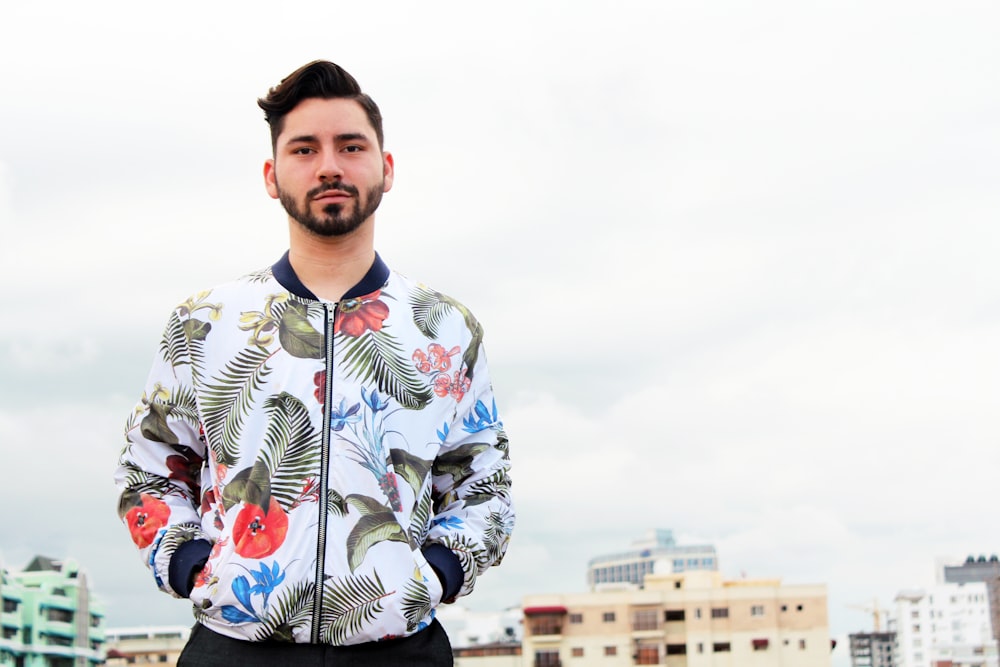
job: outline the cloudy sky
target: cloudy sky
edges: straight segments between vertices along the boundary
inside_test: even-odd
[[[315,57],[334,60],[353,72],[382,108],[397,178],[378,215],[378,249],[391,265],[469,303],[485,326],[491,366],[511,440],[519,524],[506,562],[484,578],[467,606],[491,610],[515,604],[527,593],[584,590],[587,558],[623,548],[650,527],[671,528],[682,542],[716,544],[725,574],[827,584],[832,633],[871,629],[871,615],[854,608],[933,582],[935,558],[1000,552],[996,510],[1000,393],[1000,39],[1000,5],[986,1],[719,1],[435,3],[174,3],[167,5],[56,0],[7,7],[0,23],[0,303],[5,314],[0,334],[0,552],[7,567],[22,567],[35,553],[78,558],[107,605],[109,625],[190,622],[187,604],[157,594],[117,518],[111,475],[125,417],[138,397],[166,315],[187,294],[273,262],[286,247],[284,214],[264,193],[260,172],[270,144],[255,100],[284,75]]]

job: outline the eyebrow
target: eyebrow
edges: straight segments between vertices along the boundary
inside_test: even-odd
[[[334,138],[336,142],[361,141],[371,144],[371,140],[364,133],[358,132],[351,132],[338,134]],[[314,135],[301,135],[290,138],[286,144],[307,143],[315,143],[320,140]]]

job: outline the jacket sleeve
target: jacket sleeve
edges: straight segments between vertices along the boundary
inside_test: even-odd
[[[478,576],[489,567],[500,563],[507,548],[515,517],[510,495],[508,441],[498,414],[483,350],[480,346],[468,389],[459,403],[454,423],[445,425],[440,434],[442,445],[432,467],[434,491],[434,511],[425,551],[432,566],[439,571],[445,588],[444,601],[449,602],[472,591]],[[457,561],[462,577],[448,576],[448,564]],[[442,546],[450,550],[443,553]]]
[[[175,312],[168,322],[142,397],[126,423],[125,442],[114,478],[119,493],[118,512],[142,558],[150,569],[159,589],[177,597],[187,597],[191,575],[200,568],[211,545],[211,539],[201,528],[201,488],[204,476],[207,484],[206,451],[192,384],[192,372],[188,344],[199,333]],[[177,559],[171,572],[171,561],[175,553],[186,556]],[[178,571],[178,562],[185,571]]]

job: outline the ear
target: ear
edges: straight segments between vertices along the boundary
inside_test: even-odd
[[[394,161],[391,153],[387,152],[383,152],[383,161],[384,183],[383,192],[389,192],[392,186],[394,178]]]
[[[271,198],[278,199],[279,197],[275,171],[275,162],[273,158],[265,161],[263,169],[263,173],[266,191]]]

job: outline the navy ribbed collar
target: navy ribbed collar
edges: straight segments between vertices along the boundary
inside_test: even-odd
[[[344,294],[342,298],[356,298],[370,294],[383,287],[388,279],[390,271],[388,267],[376,252],[374,262],[364,277],[353,287]],[[275,278],[285,289],[299,297],[320,301],[301,281],[293,269],[286,251],[282,257],[272,266],[272,272]]]

